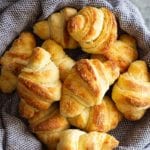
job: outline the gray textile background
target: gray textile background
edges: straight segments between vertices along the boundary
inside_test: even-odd
[[[0,55],[4,52],[6,48],[19,33],[25,28],[32,25],[38,18],[42,19],[48,17],[49,14],[66,6],[72,6],[79,9],[86,5],[101,6],[105,6],[111,9],[115,14],[119,22],[121,28],[128,33],[132,35],[137,39],[140,49],[140,55],[142,59],[146,60],[150,68],[150,51],[150,32],[147,28],[139,11],[130,1],[126,0],[42,0],[6,0],[0,0]],[[42,149],[41,143],[32,135],[24,124],[18,116],[18,97],[16,93],[11,94],[7,95],[1,93],[0,96],[0,150],[38,150]],[[140,121],[132,122],[127,121],[123,121],[116,130],[110,132],[121,142],[118,150],[135,150],[150,149],[150,111],[148,111],[144,117]]]
[[[150,1],[148,0],[141,0],[143,1],[139,0],[131,0],[131,2],[133,2],[138,8],[142,14],[147,26],[148,26],[149,30],[150,28],[150,15],[149,17],[150,11]]]

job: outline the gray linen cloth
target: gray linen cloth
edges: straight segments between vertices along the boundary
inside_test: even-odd
[[[22,31],[26,28],[33,25],[34,22],[38,19],[43,19],[49,16],[53,12],[58,10],[66,6],[71,6],[79,9],[86,5],[90,5],[99,7],[104,6],[112,10],[115,14],[118,20],[121,29],[133,36],[137,39],[139,48],[140,58],[145,60],[150,68],[150,32],[147,28],[141,15],[139,11],[130,1],[126,0],[40,0],[0,0],[0,56],[7,48],[7,47],[19,34]],[[15,91],[13,94],[0,94],[0,150],[38,150],[42,149],[42,145],[30,132],[26,125],[23,119],[19,118],[18,111],[18,105],[19,99]],[[140,120],[135,122],[131,122],[126,120],[122,122],[116,130],[109,132],[117,138],[120,142],[119,150],[135,150],[150,149],[150,111],[147,111],[144,117]]]

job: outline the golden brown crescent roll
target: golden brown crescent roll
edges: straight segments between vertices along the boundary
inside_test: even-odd
[[[73,49],[78,47],[78,43],[69,35],[67,30],[66,27],[67,22],[70,17],[74,16],[77,12],[77,10],[73,8],[69,7],[67,7],[63,9],[60,12],[54,13],[48,17],[49,28],[50,32],[50,38],[57,42],[58,43],[64,48],[66,48]]]
[[[41,111],[37,112],[33,118],[29,119],[29,123],[33,133],[35,133],[40,141],[44,143],[48,148],[48,149],[52,150],[56,150],[57,143],[59,142],[60,133],[64,130],[69,128],[69,124],[66,118],[65,118],[61,115],[60,114],[58,105],[54,103],[48,110]]]
[[[55,101],[57,101],[60,99],[61,91],[61,83],[59,79],[59,71],[57,67],[55,65],[50,59],[50,54],[45,50],[42,48],[38,47],[34,49],[34,52],[28,64],[25,68],[23,68],[19,76],[18,81],[18,91],[21,98],[20,107],[19,107],[22,117],[29,118],[33,117],[35,113],[36,112],[40,110],[45,110],[49,108],[51,104]]]
[[[117,82],[114,86],[112,92],[112,98],[116,104],[117,108],[122,112],[127,119],[132,120],[139,120],[144,114],[146,110],[146,109],[150,107],[150,81],[148,69],[145,62],[143,61],[136,61],[130,64],[127,72],[122,74],[119,78]]]
[[[33,27],[33,32],[42,39],[45,40],[50,38],[50,34],[48,21],[46,20],[42,20],[44,21],[40,21],[36,23]]]
[[[58,12],[52,13],[48,18],[47,20],[44,20],[36,23],[33,28],[33,32],[42,39],[45,40],[49,39],[49,38],[55,41],[60,44],[63,48],[73,49],[78,47],[78,43],[70,36],[66,28],[67,28],[66,25],[69,19],[77,13],[77,10],[75,8],[67,7]]]
[[[4,53],[4,54],[1,58],[0,62],[2,66],[0,78],[0,88],[2,92],[6,93],[10,93],[16,89],[17,83],[17,77],[23,67],[26,66],[32,54],[33,50],[36,45],[36,42],[34,37],[32,33],[28,32],[24,32],[20,34],[19,38],[14,41],[10,49]]]
[[[14,41],[10,49],[4,53],[5,54],[1,57],[1,61],[0,61],[2,66],[3,66],[7,69],[15,73],[16,74],[20,73],[20,70],[25,66],[26,66],[32,54],[34,47],[35,49],[36,43],[35,39],[32,33],[28,32],[24,32],[20,34],[19,38]]]
[[[117,140],[112,136],[108,134],[104,133],[97,132],[95,131],[87,133],[83,131],[76,129],[69,129],[62,132],[60,136],[60,140],[57,146],[57,150],[112,150],[118,146],[119,145],[119,141]]]
[[[62,47],[54,41],[49,39],[50,40],[46,40],[42,45],[42,47],[46,50],[51,54],[51,58],[52,60],[56,65],[57,66],[58,66],[60,73],[60,77],[63,81],[66,78],[70,71],[73,66],[74,66],[75,62],[74,60],[69,57],[69,56],[64,53],[66,52],[64,52]]]
[[[84,109],[82,113],[79,115],[72,118],[68,118],[70,124],[76,127],[84,130],[88,132],[93,131],[107,132],[117,127],[118,124],[121,120],[122,116],[120,112],[117,109],[114,104],[108,96],[105,96],[103,99],[102,103],[100,105],[96,105],[89,108]]]
[[[88,53],[99,54],[101,54],[108,50],[109,48],[112,44],[117,38],[117,25],[115,17],[111,11],[106,8],[101,8],[99,9],[95,7],[87,6],[82,9],[73,17],[68,21],[67,27],[68,31],[73,38],[77,41],[78,41],[83,50],[84,51]]]
[[[136,42],[134,38],[129,35],[125,34],[120,36],[120,39],[115,42],[114,43],[110,48],[110,49],[103,54],[103,59],[106,60],[111,60],[115,62],[116,62],[119,67],[121,72],[122,72],[126,71],[130,64],[137,59],[138,55],[138,53],[136,47]],[[99,57],[100,61],[102,58],[102,56],[92,56],[92,58]]]
[[[125,34],[124,34],[120,36],[119,40],[115,42],[111,48],[110,53],[106,54],[107,58],[113,60],[117,63],[120,68],[121,72],[124,72],[128,68],[130,64],[138,58],[138,54],[136,46],[136,41],[132,36]],[[120,53],[117,53],[117,49],[118,51]],[[115,54],[115,50],[116,52],[116,57]],[[114,52],[114,56],[113,54]]]
[[[67,117],[74,117],[82,113],[82,112],[85,108],[100,104],[106,92],[109,88],[110,85],[118,78],[119,74],[119,69],[113,62],[109,61],[108,61],[104,63],[101,62],[97,59],[89,59],[91,60],[86,59],[82,59],[78,61],[72,69],[70,73],[65,80],[63,84],[61,100],[60,101],[60,110],[61,114]]]

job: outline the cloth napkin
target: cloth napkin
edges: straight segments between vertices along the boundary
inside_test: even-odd
[[[54,12],[57,11],[66,6],[71,6],[79,9],[84,6],[89,5],[99,7],[103,6],[108,8],[113,11],[117,18],[120,28],[124,31],[128,33],[136,38],[138,43],[140,58],[146,61],[150,68],[150,32],[147,28],[145,24],[141,14],[137,8],[128,0],[0,0],[0,55],[4,54],[3,53],[14,39],[18,36],[20,32],[32,26],[35,21],[39,20],[44,19]],[[29,130],[26,125],[24,120],[19,117],[18,110],[18,104],[19,100],[18,96],[16,92],[12,94],[4,94],[0,93],[0,150],[42,150],[42,145],[36,138]],[[145,115],[141,120],[134,122],[128,121],[126,120],[120,123],[116,130],[109,132],[113,135],[120,141],[120,146],[116,149],[121,150],[150,150],[150,110]]]

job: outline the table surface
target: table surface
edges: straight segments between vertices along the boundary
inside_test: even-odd
[[[146,24],[150,30],[150,0],[130,0],[138,7],[142,14],[144,19],[145,19]]]

